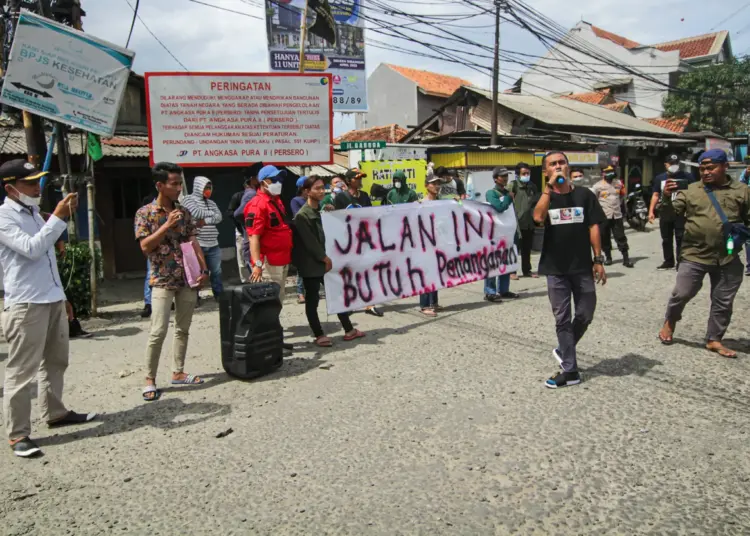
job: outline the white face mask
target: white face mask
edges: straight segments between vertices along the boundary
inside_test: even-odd
[[[668,171],[669,173],[674,174],[678,172],[680,168],[679,169],[679,165],[671,165],[670,167],[669,165]]]
[[[41,197],[32,197],[27,195],[20,192],[14,187],[13,188],[19,201],[23,204],[30,207],[33,206],[38,207],[41,203]]]
[[[528,183],[530,180],[530,175],[520,175],[520,181],[523,183]]]
[[[394,184],[394,188],[396,189],[400,189],[402,185],[401,181],[395,181]]]
[[[282,184],[279,182],[275,183],[273,183],[267,186],[268,192],[273,196],[280,196],[282,192]]]

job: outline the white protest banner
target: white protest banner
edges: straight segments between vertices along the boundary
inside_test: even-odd
[[[20,15],[10,54],[8,67],[0,97],[0,102],[22,110],[108,137],[113,136],[123,94],[126,88],[135,53],[131,51],[24,10]]]
[[[512,209],[499,214],[490,205],[475,202],[435,201],[428,202],[324,212],[322,218],[326,239],[326,250],[334,268],[324,276],[328,314],[351,311],[368,306],[469,283],[516,271],[518,255],[514,242],[516,230],[516,216]]]
[[[331,74],[233,73],[146,73],[147,113],[151,161],[170,161],[185,167],[218,166],[247,166],[250,162],[261,161],[274,164],[328,164],[333,162],[332,131]]]

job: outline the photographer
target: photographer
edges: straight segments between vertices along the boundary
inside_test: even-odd
[[[743,279],[743,266],[737,255],[742,246],[739,234],[745,231],[738,223],[747,224],[750,219],[750,191],[745,185],[727,176],[728,162],[726,153],[718,148],[704,152],[699,158],[701,182],[692,184],[685,190],[679,190],[678,180],[668,179],[663,190],[665,204],[671,205],[676,215],[685,218],[685,230],[676,282],[668,302],[664,324],[658,336],[663,344],[672,344],[676,323],[681,320],[683,310],[689,301],[700,291],[706,273],[710,276],[711,292],[711,305],[706,338],[706,348],[724,357],[735,358],[737,353],[723,346],[722,340],[731,320],[733,303]],[[672,199],[672,193],[678,194]]]
[[[664,186],[667,180],[672,179],[684,188],[692,181],[690,176],[684,173],[680,168],[680,160],[677,155],[673,154],[667,157],[664,164],[666,171],[653,179],[653,191],[649,211],[649,222],[654,224],[656,207],[660,205],[659,224],[662,240],[664,262],[656,269],[661,270],[669,270],[675,268],[676,264],[675,259],[679,263],[681,246],[685,227],[685,221],[683,216],[677,216],[671,204],[665,202]],[[674,239],[675,245],[674,250],[672,244]]]

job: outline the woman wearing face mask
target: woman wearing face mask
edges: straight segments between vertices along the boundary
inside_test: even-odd
[[[418,201],[418,194],[408,186],[406,176],[404,172],[399,170],[393,174],[393,187],[389,192],[387,196],[387,203],[392,205],[415,202]]]
[[[529,165],[523,162],[516,165],[516,174],[517,180],[512,183],[510,190],[513,195],[514,208],[517,216],[518,228],[520,235],[519,247],[521,254],[523,277],[538,278],[536,274],[532,272],[531,255],[535,225],[533,218],[533,211],[540,196],[538,188],[531,180],[531,170]]]
[[[307,297],[305,305],[306,315],[314,336],[316,345],[322,347],[332,347],[332,341],[324,333],[318,316],[319,292],[325,274],[332,269],[332,263],[325,251],[325,239],[320,212],[320,204],[325,196],[325,192],[323,180],[315,175],[307,178],[302,188],[307,192],[307,202],[294,217],[295,231],[299,240],[296,240],[293,254],[294,262],[302,276]],[[347,313],[337,315],[345,331],[344,340],[351,341],[365,336],[364,333],[354,328]]]

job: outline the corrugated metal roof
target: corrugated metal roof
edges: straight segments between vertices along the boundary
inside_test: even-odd
[[[618,129],[632,132],[674,136],[674,132],[648,123],[627,115],[600,106],[588,104],[573,100],[564,100],[530,95],[498,94],[498,103],[504,107],[550,125],[561,125]],[[466,88],[482,96],[491,101],[491,91],[475,88]]]
[[[307,166],[307,176],[315,175],[323,177],[328,177],[333,175],[346,173],[349,170],[343,166],[335,164],[329,164],[331,165],[319,166]],[[298,176],[302,176],[302,170],[300,166],[285,166],[289,171]]]
[[[149,158],[148,136],[140,136],[130,135],[128,136],[117,136],[113,138],[102,140],[102,149],[104,157],[125,158]],[[27,151],[26,139],[24,129],[20,127],[0,127],[0,155],[25,155]],[[83,155],[86,145],[86,138],[78,132],[68,134],[70,155]],[[46,137],[49,141],[50,133],[46,132]],[[56,145],[53,152],[57,154]]]

